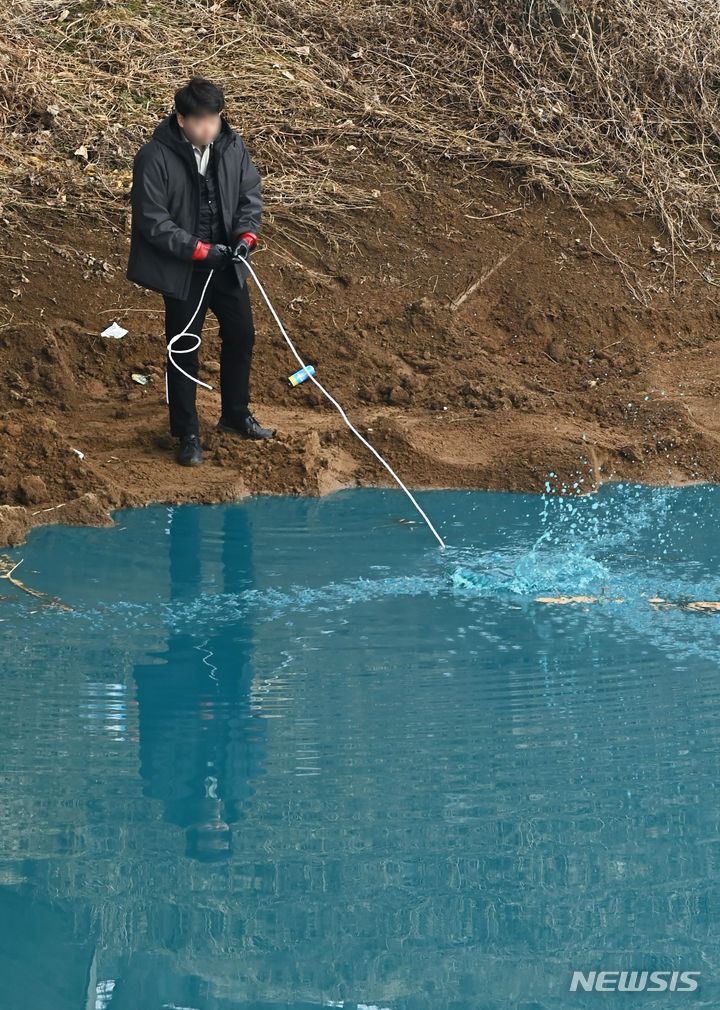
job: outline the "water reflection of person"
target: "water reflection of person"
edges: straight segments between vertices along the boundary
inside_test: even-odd
[[[254,587],[250,522],[242,505],[221,508],[190,505],[168,509],[168,533],[171,616],[166,651],[157,655],[157,662],[135,667],[139,711],[140,763],[144,795],[162,800],[165,819],[185,829],[186,854],[200,860],[220,859],[232,853],[232,822],[241,819],[243,802],[255,792],[250,781],[263,772],[261,758],[264,752],[264,720],[251,708],[250,697],[253,673],[251,661],[252,629],[247,618],[225,619],[230,611],[242,614],[241,600],[232,596]],[[205,605],[217,593],[217,623],[203,625],[192,613],[200,597]],[[215,529],[222,515],[222,530]]]

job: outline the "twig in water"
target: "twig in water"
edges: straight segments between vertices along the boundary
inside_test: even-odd
[[[0,558],[0,567],[7,569],[0,574],[0,578],[6,579],[26,593],[45,600],[50,604],[58,606],[67,611],[72,611],[72,608],[42,592],[33,589],[26,586],[19,580],[13,577],[13,573],[18,566],[22,563],[23,558],[13,564],[12,559],[3,554]]]

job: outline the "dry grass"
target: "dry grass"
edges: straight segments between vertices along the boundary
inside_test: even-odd
[[[362,177],[363,164],[381,151],[407,166],[409,184],[421,185],[424,158],[448,158],[470,175],[489,162],[518,168],[530,189],[557,188],[576,198],[590,194],[627,198],[663,221],[673,253],[714,246],[718,212],[718,93],[720,81],[720,7],[715,0],[535,0],[477,3],[472,0],[418,0],[412,4],[342,0],[331,6],[307,0],[228,0],[222,4],[180,0],[158,4],[104,0],[16,0],[6,13],[5,43],[0,54],[0,122],[7,132],[0,197],[7,221],[29,204],[118,220],[126,212],[132,155],[171,106],[174,89],[195,71],[213,77],[225,88],[229,119],[247,140],[264,179],[263,192],[268,215],[304,222],[334,241],[347,208],[371,206],[373,197]]]

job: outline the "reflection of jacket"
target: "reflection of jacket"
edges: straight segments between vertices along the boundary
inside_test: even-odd
[[[200,179],[192,146],[184,140],[174,111],[158,124],[151,139],[139,149],[134,159],[131,195],[132,220],[130,249],[126,275],[129,280],[171,297],[182,298],[187,296],[193,271],[192,257],[198,238],[200,223]],[[223,223],[229,242],[234,244],[246,230],[259,234],[262,209],[261,178],[240,135],[230,127],[225,117],[221,116],[221,128],[213,145],[216,162],[219,200]],[[239,282],[243,284],[249,272],[241,263],[233,263]]]

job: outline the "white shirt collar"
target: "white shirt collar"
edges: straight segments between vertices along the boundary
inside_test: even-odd
[[[182,128],[179,129],[185,141],[190,144],[195,155],[198,169],[202,175],[206,175],[207,166],[209,161],[211,149],[215,141],[211,141],[205,148],[203,152],[190,141]]]

